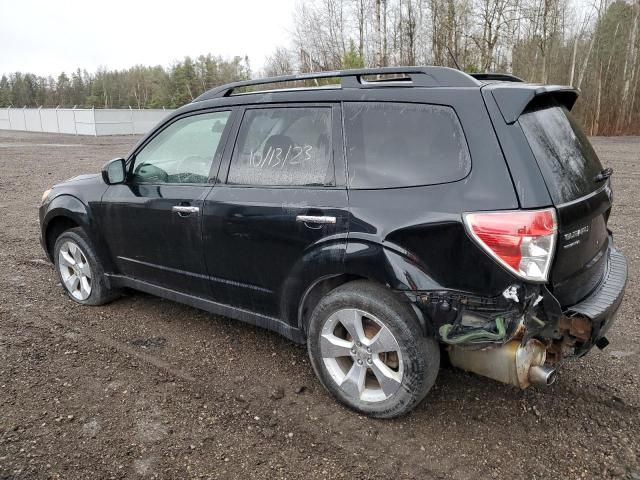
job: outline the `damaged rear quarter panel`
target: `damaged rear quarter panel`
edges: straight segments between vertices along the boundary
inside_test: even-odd
[[[460,90],[455,97],[447,96],[448,104],[457,112],[471,156],[471,172],[463,179],[447,183],[401,188],[377,189],[349,189],[349,236],[345,261],[346,272],[375,280],[415,298],[421,292],[447,292],[490,299],[499,297],[503,291],[515,282],[514,277],[499,266],[468,236],[463,225],[461,212],[488,211],[519,208],[514,186],[483,100],[480,90]],[[433,88],[411,92],[411,102],[442,104],[442,93]],[[394,91],[393,101],[403,101],[403,90]],[[439,319],[426,319],[437,325]],[[348,91],[342,91],[345,97],[349,95]]]
[[[525,301],[538,296],[536,288],[535,294],[527,292],[512,275],[498,265],[468,236],[459,214],[451,213],[430,212],[422,214],[419,219],[407,221],[410,226],[394,229],[380,241],[377,233],[360,220],[354,220],[358,228],[349,232],[349,240],[345,257],[345,272],[372,279],[406,295],[421,310],[427,333],[436,335],[442,325],[459,323],[462,313],[476,309],[484,319],[479,330],[495,329],[495,318],[500,317],[505,320],[507,336],[511,337],[527,307]],[[519,296],[507,298],[502,295],[505,290],[513,289],[516,284]],[[504,334],[492,342],[504,342]]]

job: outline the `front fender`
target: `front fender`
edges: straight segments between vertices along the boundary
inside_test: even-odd
[[[64,193],[55,197],[40,208],[41,243],[48,256],[49,254],[46,242],[50,229],[56,221],[65,218],[70,220],[84,230],[93,245],[105,271],[113,271],[113,266],[107,249],[98,232],[98,227],[91,207],[73,195]],[[49,259],[53,262],[53,258]]]
[[[40,213],[41,229],[43,238],[46,238],[46,232],[49,225],[52,220],[57,217],[66,217],[72,220],[77,224],[86,229],[90,227],[90,217],[88,207],[80,200],[76,197],[68,194],[61,194],[52,199],[51,201],[42,206]]]

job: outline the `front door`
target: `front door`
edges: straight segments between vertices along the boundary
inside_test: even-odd
[[[211,295],[214,300],[280,319],[286,304],[300,299],[285,298],[285,292],[297,291],[309,278],[318,278],[326,274],[340,273],[348,228],[348,202],[343,173],[340,113],[338,106],[322,105],[252,107],[244,110],[231,155],[226,153],[220,176],[227,174],[226,182],[216,185],[205,200],[203,233],[206,263],[210,277]]]
[[[202,113],[179,118],[161,130],[130,158],[129,173],[126,183],[110,186],[103,196],[101,208],[103,216],[103,234],[115,262],[118,273],[156,285],[201,296],[207,288],[206,271],[203,261],[201,222],[204,200],[213,187],[211,172],[217,170],[231,113],[227,110]]]

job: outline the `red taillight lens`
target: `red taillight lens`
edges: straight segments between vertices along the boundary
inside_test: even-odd
[[[482,213],[469,213],[464,215],[465,224],[470,233],[480,246],[509,270],[522,278],[533,281],[547,281],[556,240],[556,232],[557,228],[554,208],[534,211],[513,211]]]

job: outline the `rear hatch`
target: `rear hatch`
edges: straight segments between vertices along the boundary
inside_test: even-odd
[[[518,120],[539,166],[558,215],[558,241],[550,278],[552,291],[563,307],[573,305],[587,296],[596,288],[603,277],[607,264],[607,251],[609,239],[607,223],[611,207],[611,194],[610,181],[588,139],[565,106],[548,97],[534,102],[520,115]]]

